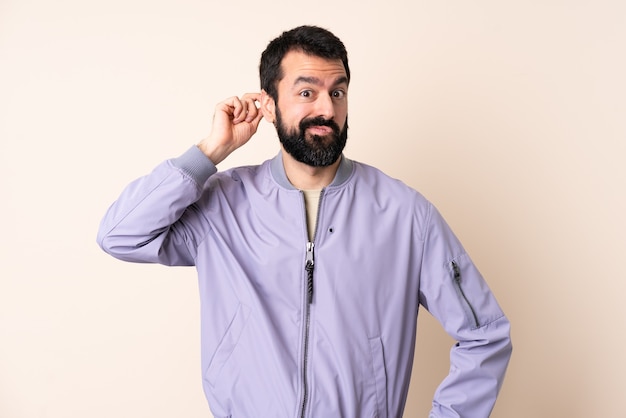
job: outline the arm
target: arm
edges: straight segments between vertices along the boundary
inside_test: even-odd
[[[151,173],[129,184],[105,214],[98,232],[97,242],[106,252],[122,260],[138,262],[156,262],[169,265],[193,265],[198,240],[207,234],[207,226],[193,205],[203,193],[203,187],[208,178],[218,170],[214,167],[233,151],[246,143],[255,133],[263,114],[254,103],[260,99],[260,94],[246,94],[242,98],[232,97],[218,104],[215,112],[211,134],[180,157],[162,163]]]
[[[420,301],[442,325],[447,332],[457,341],[450,354],[450,372],[437,389],[429,418],[457,418],[462,417],[487,418],[491,412],[502,384],[511,354],[510,324],[484,280],[448,226],[435,208],[432,206],[425,245],[420,292]]]

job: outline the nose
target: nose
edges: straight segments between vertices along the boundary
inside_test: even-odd
[[[316,116],[321,116],[328,120],[335,118],[335,107],[334,103],[330,94],[325,94],[318,95],[315,105],[315,110]]]

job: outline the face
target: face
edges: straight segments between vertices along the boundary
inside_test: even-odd
[[[301,52],[291,51],[283,58],[282,65],[284,77],[278,84],[278,103],[274,103],[274,116],[277,133],[285,151],[298,161],[311,166],[320,167],[332,165],[340,156],[345,146],[347,138],[347,96],[348,84],[342,60],[330,60],[305,54]]]

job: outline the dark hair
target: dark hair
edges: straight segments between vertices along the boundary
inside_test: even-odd
[[[350,73],[346,48],[339,38],[329,31],[320,27],[304,25],[284,32],[278,37],[271,41],[261,56],[259,69],[260,75],[261,89],[265,90],[274,100],[278,100],[277,84],[284,76],[281,65],[284,56],[289,52],[295,50],[314,56],[329,59],[340,59],[343,63],[348,81],[350,80]]]

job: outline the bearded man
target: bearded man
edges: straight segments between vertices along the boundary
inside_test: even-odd
[[[436,208],[416,191],[371,166],[348,159],[343,153],[347,138],[349,67],[345,46],[334,34],[320,27],[304,26],[285,32],[268,44],[260,63],[261,91],[228,98],[216,106],[210,135],[178,157],[160,163],[153,172],[131,183],[107,211],[98,233],[98,244],[111,255],[126,261],[195,266],[198,273],[201,308],[202,371],[204,392],[215,418],[274,417],[401,417],[405,406],[414,355],[418,307],[426,307],[457,342],[451,351],[451,369],[435,394],[430,418],[489,416],[501,386],[511,353],[510,324],[482,276]],[[251,139],[263,119],[274,124],[282,147],[275,158],[254,166],[234,168],[218,173],[216,166]]]

